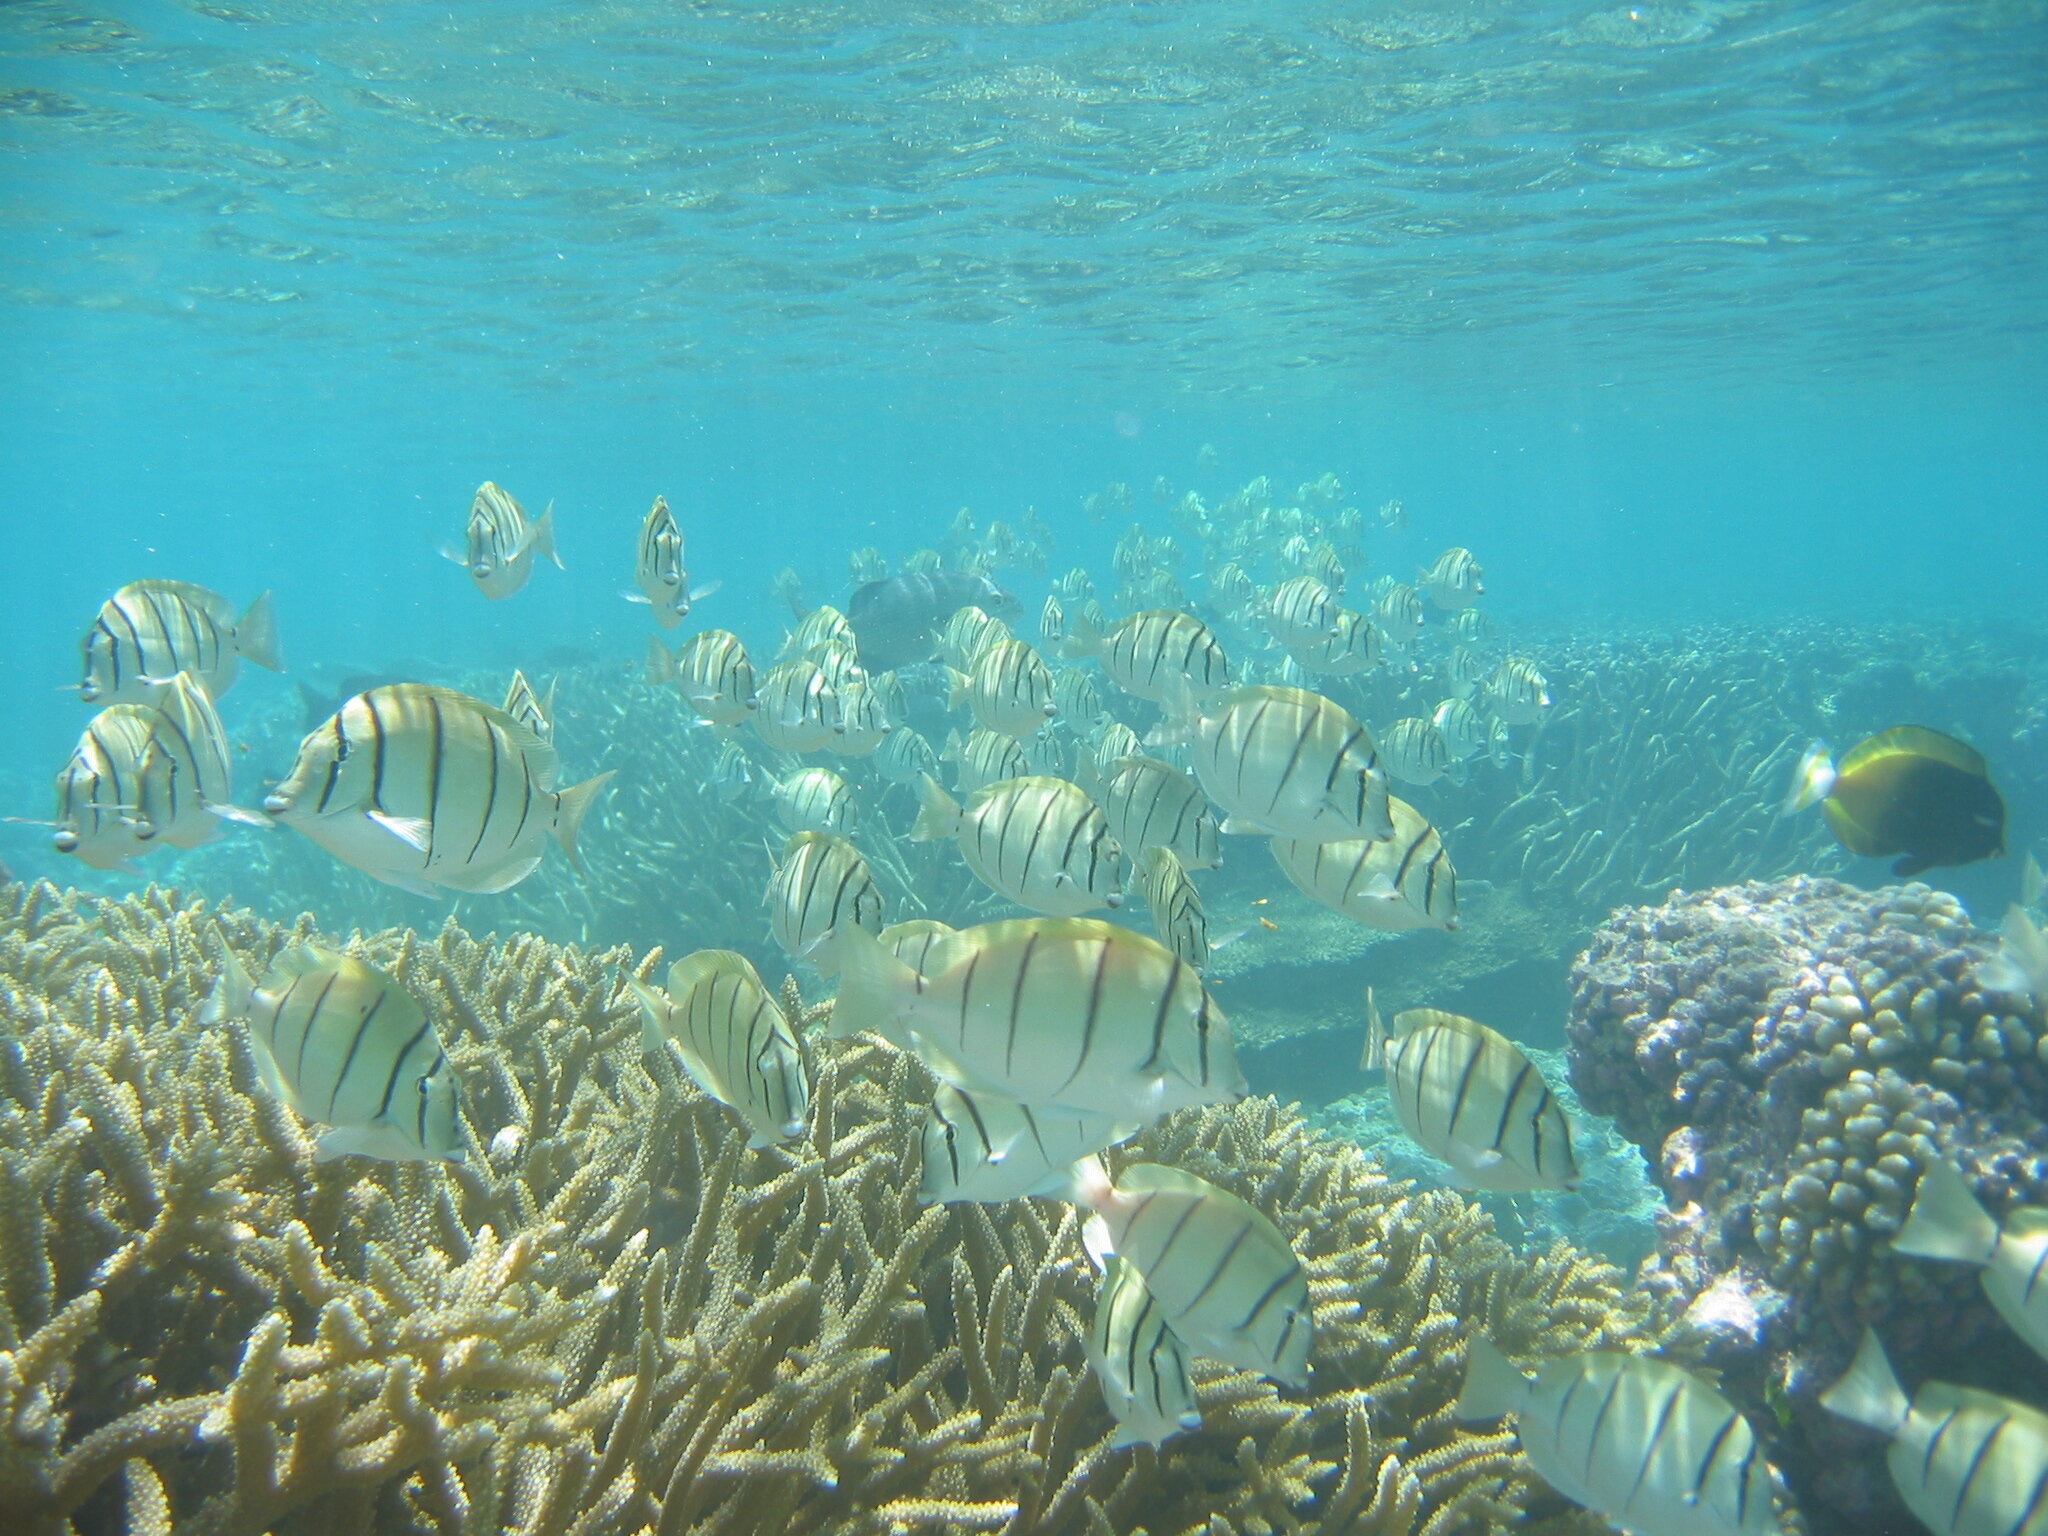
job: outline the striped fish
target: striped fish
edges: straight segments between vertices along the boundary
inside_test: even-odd
[[[1512,1412],[1523,1452],[1554,1489],[1628,1530],[1665,1536],[1780,1536],[1769,1466],[1747,1421],[1716,1389],[1677,1365],[1648,1356],[1611,1350],[1588,1351],[1543,1363],[1533,1379],[1523,1375],[1490,1339],[1476,1334],[1468,1347],[1468,1375],[1454,1411],[1461,1419],[1488,1419]]]
[[[821,750],[833,739],[838,719],[837,698],[824,672],[815,661],[800,658],[779,663],[761,677],[756,696],[757,706],[749,718],[763,741],[779,750],[802,753]]]
[[[724,950],[699,950],[676,962],[669,970],[665,995],[634,981],[643,1017],[643,1048],[657,1052],[670,1047],[696,1086],[735,1111],[752,1132],[747,1145],[755,1149],[796,1140],[804,1134],[809,1107],[809,1084],[801,1049],[790,1023],[752,964],[741,954]]]
[[[808,654],[808,659],[815,661],[830,686],[836,691],[857,682],[866,683],[869,675],[860,663],[857,651],[851,643],[843,640],[836,640],[814,647]]]
[[[1484,716],[1464,697],[1452,697],[1441,702],[1433,713],[1432,719],[1454,763],[1461,762],[1486,750],[1489,740],[1489,725]]]
[[[1122,758],[1094,795],[1116,840],[1129,857],[1151,848],[1170,849],[1188,869],[1214,869],[1222,864],[1221,842],[1213,809],[1187,773],[1159,759],[1136,755]]]
[[[1390,1101],[1401,1126],[1420,1147],[1449,1166],[1470,1186],[1500,1193],[1575,1189],[1579,1179],[1569,1120],[1537,1068],[1514,1042],[1479,1022],[1435,1009],[1411,1009],[1396,1015],[1389,1034],[1368,989],[1368,1036],[1360,1070],[1385,1070]]]
[[[1144,755],[1142,740],[1130,726],[1106,715],[1097,722],[1089,747],[1096,783],[1111,778],[1125,759]]]
[[[1054,701],[1059,717],[1077,730],[1087,730],[1102,715],[1103,705],[1099,692],[1090,676],[1086,672],[1074,667],[1061,667],[1054,672]]]
[[[1892,1437],[1886,1461],[1902,1501],[1937,1536],[2048,1536],[2048,1413],[1988,1392],[1938,1381],[1925,1382],[1909,1402],[1874,1331],[1866,1330],[1851,1369],[1818,1399],[1824,1408]]]
[[[1481,695],[1491,674],[1483,661],[1477,654],[1461,644],[1453,647],[1446,665],[1446,675],[1451,693],[1459,700],[1469,700]]]
[[[738,742],[728,739],[720,743],[708,776],[708,781],[720,799],[729,803],[740,798],[756,783],[758,771]]]
[[[271,594],[262,593],[238,619],[225,599],[208,589],[178,581],[145,580],[123,587],[103,604],[92,627],[82,641],[83,675],[78,691],[84,702],[108,706],[120,703],[155,705],[177,673],[187,671],[214,700],[222,697],[236,679],[241,659],[274,671],[282,671]]]
[[[1027,917],[930,936],[921,967],[912,967],[858,928],[841,937],[843,977],[830,1028],[838,1037],[869,1029],[919,1054],[937,1075],[962,1089],[1071,1113],[1102,1113],[1140,1124],[1189,1105],[1233,1102],[1246,1091],[1227,1021],[1201,984],[1200,975],[1147,937],[1102,921]]]
[[[1443,552],[1431,567],[1418,573],[1418,585],[1436,607],[1453,612],[1469,608],[1485,593],[1481,568],[1468,548],[1454,547]]]
[[[1448,626],[1454,639],[1467,643],[1478,643],[1491,637],[1495,631],[1493,623],[1489,616],[1476,608],[1469,608],[1453,614]]]
[[[2048,1360],[2048,1209],[2020,1205],[2009,1212],[2002,1223],[1992,1217],[1977,1200],[1966,1177],[1949,1161],[1933,1162],[1923,1173],[1907,1221],[1891,1242],[1893,1253],[1978,1266],[1983,1290],[2001,1316],[2035,1352]]]
[[[1129,1137],[1138,1127],[1099,1113],[1074,1114],[1035,1108],[993,1096],[969,1094],[943,1081],[938,1086],[923,1129],[920,1201],[925,1204],[961,1202],[998,1203],[1027,1196],[1062,1196],[1070,1185],[1072,1162]]]
[[[957,931],[949,925],[935,919],[913,919],[883,928],[876,937],[894,956],[921,973],[924,969],[926,958],[940,940],[952,937]]]
[[[1118,1449],[1141,1443],[1161,1446],[1171,1437],[1200,1429],[1202,1421],[1189,1371],[1188,1354],[1133,1266],[1111,1255],[1105,1266],[1088,1343],[1088,1357],[1107,1404],[1119,1425],[1111,1444]]]
[[[835,688],[839,714],[836,735],[826,746],[832,753],[847,757],[867,757],[876,753],[894,729],[881,695],[861,676]]]
[[[1341,593],[1346,583],[1347,573],[1341,558],[1327,541],[1317,541],[1304,552],[1300,560],[1302,573],[1313,577],[1324,584],[1333,594]]]
[[[1075,1166],[1072,1198],[1094,1214],[1084,1230],[1084,1244],[1098,1263],[1112,1253],[1135,1268],[1169,1326],[1192,1354],[1261,1373],[1298,1388],[1309,1382],[1313,1326],[1306,1273],[1283,1234],[1260,1211],[1228,1191],[1180,1169],[1149,1163],[1130,1164],[1113,1184],[1098,1158],[1085,1159]]]
[[[556,685],[551,681],[548,697],[544,702],[534,691],[522,671],[515,669],[503,707],[504,712],[544,740],[552,739]]]
[[[435,1030],[419,1002],[389,975],[361,959],[308,944],[295,944],[278,956],[258,984],[230,951],[224,951],[223,975],[203,1015],[208,1023],[245,1020],[259,1075],[272,1093],[301,1117],[328,1127],[315,1138],[315,1156],[321,1161],[352,1154],[394,1161],[465,1161],[458,1088]]]
[[[956,708],[963,702],[970,707],[978,726],[1022,740],[1032,736],[1056,714],[1051,675],[1035,650],[1022,640],[1002,639],[984,645],[951,704]]]
[[[486,599],[499,600],[512,596],[528,582],[537,556],[544,556],[563,568],[555,548],[552,521],[553,502],[538,521],[530,521],[518,501],[491,481],[479,486],[469,515],[462,548],[444,550],[448,558],[466,567]]]
[[[98,870],[111,870],[157,845],[139,835],[135,822],[141,800],[141,764],[152,743],[159,712],[142,704],[119,704],[99,711],[87,725],[65,766],[55,778],[56,808],[52,823],[52,847]]]
[[[1048,594],[1041,609],[1039,627],[1041,640],[1044,644],[1056,647],[1067,637],[1067,624],[1065,611],[1058,594],[1054,592]]]
[[[449,688],[399,683],[358,694],[303,740],[292,770],[265,801],[264,809],[344,861],[386,883],[432,897],[439,887],[481,894],[508,890],[536,869],[551,835],[575,864],[577,835],[586,812],[612,776],[609,772],[558,792],[559,758],[555,748],[501,710]]]
[[[1199,701],[1231,686],[1228,659],[1212,631],[1192,615],[1172,609],[1153,609],[1130,615],[1104,631],[1078,612],[1071,618],[1061,654],[1070,658],[1095,657],[1110,680],[1130,696],[1159,704]]]
[[[854,631],[843,613],[830,605],[822,605],[805,614],[786,637],[779,656],[781,660],[816,658],[818,652],[827,647],[842,646],[851,651],[856,649]]]
[[[685,540],[664,496],[657,495],[640,531],[636,552],[635,578],[639,591],[622,594],[630,601],[649,605],[657,622],[664,629],[677,627],[690,611],[692,600],[685,560]]]
[[[1335,634],[1340,606],[1329,588],[1312,576],[1302,575],[1281,583],[1268,598],[1264,615],[1266,627],[1279,645],[1311,647]]]
[[[855,818],[856,807],[851,788],[842,776],[829,768],[813,767],[800,770],[777,782],[771,791],[779,818],[790,833],[810,831],[837,834],[846,831]]]
[[[1444,776],[1452,766],[1453,759],[1448,745],[1432,720],[1410,717],[1394,721],[1377,737],[1380,760],[1390,778],[1410,785],[1425,786]]]
[[[989,887],[1014,902],[1050,916],[1075,916],[1100,908],[1121,906],[1121,855],[1101,811],[1082,789],[1063,779],[1032,776],[1013,778],[985,786],[970,797],[965,809],[928,776],[921,781],[922,809],[910,835],[914,842],[956,838],[969,868]]]
[[[873,754],[873,762],[890,783],[915,785],[921,776],[938,774],[939,757],[925,737],[909,726],[896,726]]]
[[[1374,622],[1389,644],[1402,648],[1412,645],[1425,625],[1425,613],[1420,599],[1414,589],[1404,584],[1396,583],[1389,586],[1377,599],[1372,614]]]
[[[1393,826],[1388,809],[1387,781],[1369,732],[1341,706],[1319,694],[1282,686],[1243,687],[1223,696],[1214,710],[1202,712],[1191,752],[1196,775],[1210,799],[1227,813],[1222,832],[1253,832],[1312,841],[1391,837]]]
[[[1022,741],[1027,775],[1048,776],[1060,778],[1074,778],[1078,745],[1059,721],[1052,721]]]
[[[1146,849],[1136,862],[1139,881],[1147,897],[1152,923],[1162,945],[1197,971],[1204,969],[1210,952],[1206,916],[1200,896],[1180,859],[1169,848],[1156,846]]]
[[[885,920],[883,899],[865,861],[853,844],[829,833],[803,830],[789,839],[770,879],[767,898],[772,936],[790,958],[810,960],[823,974],[832,975],[837,969],[831,938],[847,926],[858,926],[873,934],[881,931]]]
[[[1502,661],[1488,680],[1485,692],[1486,705],[1498,719],[1511,726],[1535,723],[1552,704],[1546,678],[1527,658],[1511,657]]]
[[[211,699],[189,673],[180,672],[160,702],[147,747],[138,766],[139,793],[133,818],[137,836],[188,849],[202,845],[218,836],[221,817],[260,823],[264,821],[232,806],[232,752]]]
[[[744,646],[737,636],[721,628],[698,633],[682,644],[664,668],[658,661],[650,667],[649,681],[673,685],[700,719],[716,725],[734,726],[748,719],[757,706],[755,671]],[[668,656],[658,639],[650,639],[651,655]]]
[[[962,673],[969,673],[982,651],[987,647],[1011,639],[1011,633],[1007,625],[978,606],[970,604],[953,611],[941,631],[936,653],[945,664]]]
[[[1368,618],[1350,609],[1337,609],[1330,634],[1313,644],[1286,646],[1287,653],[1304,672],[1324,676],[1349,676],[1380,664],[1383,659],[1380,634]]]
[[[972,795],[989,784],[1028,775],[1029,767],[1022,745],[1015,737],[977,727],[963,738],[956,732],[950,734],[942,759],[955,765],[955,791],[962,796]]]

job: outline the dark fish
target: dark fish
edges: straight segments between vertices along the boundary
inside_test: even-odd
[[[1964,742],[1929,728],[1903,725],[1867,739],[1834,766],[1825,744],[1815,743],[1801,760],[1786,808],[1795,811],[1819,802],[1835,836],[1848,851],[1868,858],[1901,855],[1892,866],[1894,874],[1906,879],[1933,867],[1956,866],[2002,855],[2006,811],[1981,754]]]
[[[1020,616],[1019,602],[984,575],[969,572],[937,571],[913,573],[870,582],[855,590],[845,606],[845,616],[856,632],[861,663],[868,670],[877,674],[931,658],[935,643],[935,632],[956,610],[972,604],[1006,620]]]

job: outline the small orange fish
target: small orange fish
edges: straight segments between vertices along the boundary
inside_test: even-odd
[[[1275,932],[1279,931],[1279,924],[1262,916],[1260,916],[1257,920],[1264,929]]]

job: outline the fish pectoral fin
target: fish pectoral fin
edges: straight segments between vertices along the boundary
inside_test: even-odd
[[[641,605],[652,606],[652,599],[640,592],[621,589],[619,594],[622,598],[630,603]]]
[[[703,585],[691,588],[688,595],[688,601],[693,604],[716,594],[724,585],[723,579],[716,579]]]
[[[368,819],[387,832],[420,852],[426,852],[431,841],[432,825],[427,819],[397,817],[375,810],[369,810],[364,813]]]
[[[1501,1152],[1493,1148],[1478,1153],[1471,1158],[1472,1167],[1478,1171],[1488,1171],[1502,1164],[1505,1160]]]
[[[1220,832],[1227,835],[1268,835],[1266,828],[1257,825],[1245,818],[1234,816],[1227,816],[1219,827]]]
[[[224,803],[209,803],[206,807],[207,811],[223,820],[260,828],[273,828],[276,824],[269,816],[255,810]]]
[[[1114,1244],[1105,1220],[1099,1215],[1090,1219],[1083,1227],[1082,1238],[1084,1249],[1091,1263],[1098,1272],[1104,1270],[1109,1259],[1115,1256]]]

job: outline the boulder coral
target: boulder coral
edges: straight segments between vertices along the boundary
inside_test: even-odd
[[[2048,1199],[2048,1027],[2038,1006],[1980,990],[1974,973],[1992,946],[1953,897],[1916,884],[1866,891],[1829,880],[1802,877],[1689,894],[1612,915],[1574,965],[1570,1077],[1588,1109],[1610,1115],[1651,1161],[1667,1198],[1654,1283],[1718,1340],[1717,1359],[1738,1396],[1782,1419],[1781,1464],[1809,1507],[1862,1531],[1893,1514],[1880,1444],[1845,1427],[1814,1400],[1845,1369],[1865,1326],[1876,1326],[1908,1379],[1929,1373],[1998,1390],[2025,1389],[2013,1373],[2009,1336],[1968,1269],[1893,1255],[1889,1241],[1903,1223],[1922,1171],[1939,1157],[1957,1161],[1994,1214]]]
[[[223,944],[253,968],[312,932],[153,890],[118,903],[17,884],[0,892],[0,1509],[21,1536],[123,1529],[211,1536],[337,1532],[1221,1532],[1381,1533],[1601,1529],[1544,1488],[1503,1433],[1452,1421],[1467,1337],[1482,1327],[1519,1356],[1655,1341],[1662,1313],[1614,1269],[1563,1246],[1521,1261],[1464,1199],[1391,1181],[1359,1150],[1318,1136],[1269,1099],[1174,1116],[1119,1153],[1171,1162],[1227,1185],[1273,1215],[1309,1265],[1318,1331],[1313,1389],[1291,1396],[1259,1377],[1205,1366],[1197,1380],[1205,1427],[1165,1448],[1121,1450],[1083,1354],[1094,1289],[1072,1208],[1056,1202],[920,1208],[916,1157],[930,1082],[916,1062],[871,1038],[829,1043],[792,983],[784,1001],[805,1024],[816,1084],[807,1139],[750,1152],[745,1127],[658,1057],[643,1058],[629,980],[653,974],[659,953],[585,952],[529,938],[390,931],[352,941],[427,1004],[461,1081],[472,1146],[463,1165],[314,1160],[305,1127],[261,1091],[243,1032],[202,1021]]]

